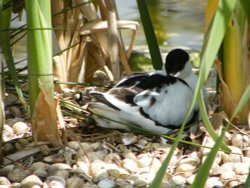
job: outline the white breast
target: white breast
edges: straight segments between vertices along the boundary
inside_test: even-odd
[[[149,117],[155,121],[156,121],[163,125],[181,125],[183,122],[187,112],[191,104],[193,93],[191,89],[180,81],[179,81],[175,83],[175,84],[163,87],[160,92],[152,91],[153,95],[149,95],[149,93],[140,93],[142,94],[136,96],[134,100],[137,105],[141,107],[145,113],[149,115]],[[153,101],[152,97],[154,97]],[[154,94],[157,93],[158,95]],[[148,103],[145,102],[148,101]]]

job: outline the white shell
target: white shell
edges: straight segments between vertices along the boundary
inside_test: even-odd
[[[1,178],[0,176],[0,186],[3,186],[3,188],[6,186],[6,188],[10,186],[11,184],[11,183],[7,178],[2,176]]]
[[[60,163],[56,163],[54,164],[53,164],[49,166],[48,167],[48,171],[53,170],[51,171],[55,170],[59,169],[57,170],[61,169],[66,170],[71,170],[72,169],[68,164]]]
[[[135,172],[136,171],[138,167],[136,162],[134,160],[130,159],[124,159],[122,162],[123,167],[127,170],[131,172]]]
[[[117,153],[110,153],[106,155],[105,156],[103,160],[104,162],[111,163],[115,161],[120,161],[121,159],[120,155]]]
[[[72,148],[70,149],[78,150],[80,147],[80,143],[76,141],[71,141],[69,142],[68,143],[68,147]]]
[[[179,174],[185,177],[191,176],[192,175],[195,168],[196,167],[190,164],[185,164],[185,163],[180,165],[176,168],[175,173],[178,174]]]
[[[105,168],[106,169],[108,174],[113,177],[115,178],[119,178],[120,174],[120,172],[119,168],[116,164],[112,164],[110,163],[106,165]]]
[[[249,169],[249,165],[248,165],[244,163],[240,162],[238,163],[234,163],[233,166],[234,172],[239,175],[249,174],[248,173]]]
[[[11,126],[5,124],[3,128],[3,131],[2,136],[3,134],[2,138],[3,136],[3,141],[7,141],[13,138],[14,136],[14,132],[12,128],[13,127],[9,127]]]
[[[194,174],[188,177],[187,178],[186,180],[188,184],[189,182],[190,186],[194,181],[196,176],[196,174]]]
[[[225,180],[235,178],[236,174],[232,169],[230,170],[223,171],[223,173],[221,173],[221,177],[220,175],[221,179]]]
[[[230,188],[236,187],[241,184],[241,182],[236,180],[232,180],[234,181],[230,181],[228,184],[228,187],[232,187]]]
[[[222,187],[223,187],[223,183],[220,181],[218,177],[211,177],[207,179],[205,186],[205,188]]]
[[[123,168],[119,168],[119,170],[120,176],[118,176],[122,179],[127,179],[127,178],[130,174],[127,170]]]
[[[81,161],[78,161],[76,164],[76,169],[78,169],[84,172],[85,174],[90,175],[90,169],[89,165],[85,162]]]
[[[113,180],[107,179],[103,179],[105,180],[101,180],[98,184],[98,187],[101,188],[110,188],[115,187],[115,182]]]
[[[42,186],[43,182],[42,181],[38,176],[34,175],[29,175],[31,176],[28,176],[21,181],[22,186],[25,187],[32,187],[36,185]]]
[[[93,149],[92,145],[89,144],[91,143],[82,142],[84,143],[80,143],[80,148],[84,150],[85,152],[92,151],[93,151]]]
[[[92,173],[92,177],[97,181],[98,181],[108,178],[108,174],[105,168],[106,164],[105,162],[98,160],[94,161],[91,165]]]
[[[147,167],[151,165],[153,160],[153,158],[147,155],[143,155],[139,157],[141,158],[138,159],[138,161],[140,165],[140,167]]]
[[[14,124],[13,125],[12,127],[14,132],[16,135],[22,135],[26,133],[29,129],[28,125],[26,123],[22,122],[18,122]]]
[[[169,187],[171,188],[178,187],[182,187],[183,185],[183,188],[186,182],[185,178],[179,175],[177,175],[172,177],[171,177],[169,181],[167,181]]]
[[[44,178],[48,176],[48,174],[46,170],[42,169],[38,169],[34,171],[33,170],[33,174],[39,177]]]
[[[123,144],[125,145],[129,145],[135,143],[137,140],[137,136],[134,136],[136,135],[129,133],[127,133],[123,135],[122,140]]]
[[[242,156],[243,158],[242,154],[242,150],[240,148],[233,146],[229,146],[229,148],[230,148],[232,152],[229,154],[227,154],[223,153],[222,155],[222,159],[224,163],[229,162],[241,162]]]
[[[49,165],[46,163],[40,162],[36,162],[32,164],[29,169],[32,171],[34,171],[40,169],[46,170],[47,169]]]
[[[243,136],[240,134],[234,134],[231,139],[232,145],[240,148],[243,146]]]
[[[45,182],[44,185],[45,188],[53,187],[60,188],[65,188],[66,184],[65,178],[64,180],[62,177],[54,176],[49,176]]]

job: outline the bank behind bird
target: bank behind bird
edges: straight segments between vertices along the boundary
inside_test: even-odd
[[[91,91],[90,94],[93,98],[93,101],[88,104],[88,110],[90,111],[98,126],[109,128],[129,130],[139,128],[156,133],[167,134],[180,127],[183,122],[192,100],[194,91],[197,81],[197,77],[192,71],[192,67],[188,53],[181,49],[174,49],[168,53],[162,70],[149,73],[143,73],[128,77],[122,80],[107,92],[103,93],[95,91]],[[194,123],[198,118],[198,105],[196,104],[188,120],[188,124]]]

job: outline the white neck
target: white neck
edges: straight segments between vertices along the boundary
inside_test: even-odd
[[[188,61],[185,65],[185,66],[182,71],[178,72],[175,74],[169,74],[172,76],[180,78],[184,80],[190,76],[191,73],[192,75],[192,66]]]

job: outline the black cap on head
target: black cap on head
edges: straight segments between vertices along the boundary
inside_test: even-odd
[[[165,69],[168,74],[172,73],[174,74],[181,71],[185,66],[185,65],[189,60],[189,56],[187,52],[181,49],[175,49],[171,51],[170,51],[166,57],[165,64]]]

